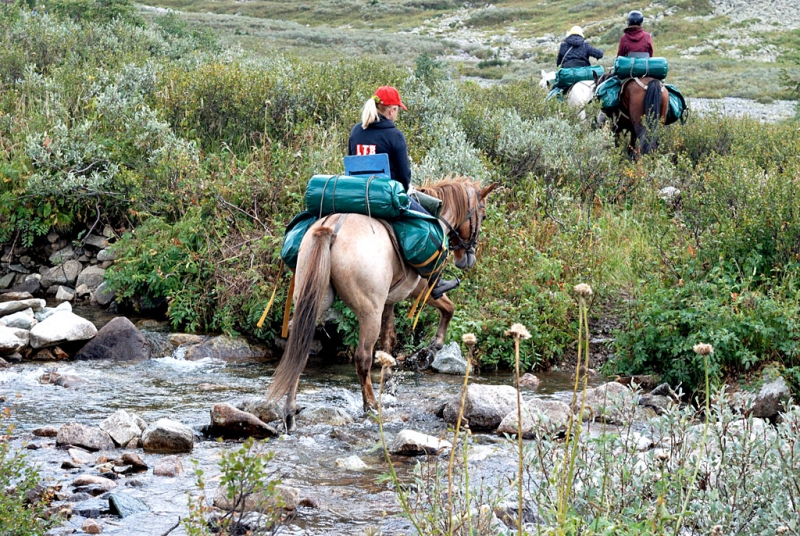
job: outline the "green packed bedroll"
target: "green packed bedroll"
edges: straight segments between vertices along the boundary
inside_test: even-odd
[[[310,180],[305,195],[305,205],[308,212],[320,217],[333,213],[358,213],[377,218],[391,220],[399,217],[409,208],[409,200],[402,184],[386,177],[378,176],[314,175]]]
[[[390,222],[395,232],[403,255],[407,263],[416,269],[422,276],[427,277],[441,266],[448,251],[448,239],[438,219],[428,215],[410,210],[405,213],[404,217]]]
[[[621,79],[637,77],[652,77],[663,81],[667,77],[668,71],[668,63],[666,59],[662,57],[642,58],[637,58],[621,56],[616,58],[614,65],[614,73]]]
[[[595,80],[595,74],[598,78],[604,74],[604,68],[600,65],[585,67],[561,68],[556,71],[556,77],[554,83],[554,87],[559,88],[567,88],[580,81]]]

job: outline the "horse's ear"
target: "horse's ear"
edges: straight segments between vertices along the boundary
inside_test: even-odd
[[[500,183],[499,182],[495,182],[481,189],[479,193],[480,193],[480,197],[481,199],[485,199],[492,191],[500,185]]]
[[[543,78],[545,78],[547,76],[547,72],[546,71],[542,69],[541,72],[542,79]]]

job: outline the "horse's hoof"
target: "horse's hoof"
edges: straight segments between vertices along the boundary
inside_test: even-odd
[[[428,348],[424,348],[417,353],[417,371],[424,371],[429,369],[433,362],[435,357],[435,353]]]

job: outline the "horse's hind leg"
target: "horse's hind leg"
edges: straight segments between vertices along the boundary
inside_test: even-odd
[[[374,347],[379,335],[381,327],[381,315],[376,311],[372,314],[359,315],[359,342],[355,354],[355,363],[361,386],[364,411],[368,411],[377,407],[373,388],[370,375],[373,358]]]

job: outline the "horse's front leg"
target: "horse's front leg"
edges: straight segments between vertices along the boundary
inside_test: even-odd
[[[418,370],[425,370],[430,367],[437,353],[444,345],[444,341],[447,330],[454,313],[454,305],[445,295],[437,300],[429,297],[426,303],[438,309],[440,313],[440,319],[436,333],[434,337],[426,348],[420,349],[414,356]]]
[[[387,353],[392,354],[397,341],[395,318],[394,304],[385,304],[381,320],[381,329],[379,337],[379,345],[381,350]]]

